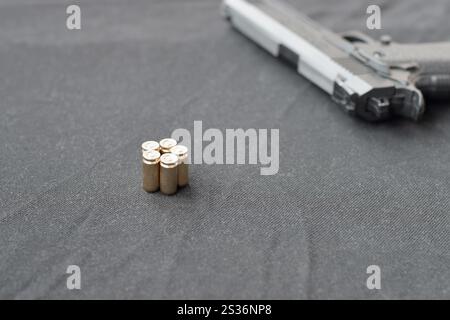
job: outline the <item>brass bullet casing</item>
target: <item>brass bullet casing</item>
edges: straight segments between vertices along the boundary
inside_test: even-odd
[[[163,139],[159,142],[161,155],[162,154],[167,153],[169,153],[171,148],[177,145],[177,141],[173,139],[169,138],[164,138],[166,139]]]
[[[160,152],[153,150],[143,152],[143,189],[148,192],[155,192],[159,189],[160,181]]]
[[[188,148],[185,146],[181,145],[177,145],[171,148],[171,153],[175,154],[178,158],[179,159],[178,166],[178,187],[182,187],[186,186],[189,182],[189,170],[188,165],[186,162],[188,155]]]
[[[171,195],[177,192],[178,182],[178,158],[175,154],[171,153],[166,153],[160,156],[160,191],[164,194]]]
[[[160,146],[158,142],[156,141],[147,141],[143,143],[142,142],[141,149],[142,147],[142,152],[154,150],[159,152],[160,150]]]

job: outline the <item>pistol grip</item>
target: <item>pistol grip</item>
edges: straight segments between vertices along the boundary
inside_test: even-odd
[[[403,69],[408,69],[410,75],[408,79],[411,84],[416,86],[428,98],[446,98],[450,96],[450,42],[425,43],[419,44],[409,44],[389,43],[385,44],[377,42],[371,42],[358,45],[370,54],[376,55],[392,67]]]

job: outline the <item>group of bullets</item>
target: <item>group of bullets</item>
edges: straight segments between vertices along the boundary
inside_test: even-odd
[[[188,154],[188,148],[182,145],[177,145],[177,141],[171,138],[161,139],[159,143],[155,141],[147,141],[142,144],[143,168],[143,189],[148,192],[155,192],[159,190],[164,194],[169,195],[175,194],[179,187],[185,187],[188,183],[188,166],[186,162]]]

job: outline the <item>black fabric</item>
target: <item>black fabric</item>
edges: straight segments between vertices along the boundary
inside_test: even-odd
[[[450,227],[449,209],[450,111],[448,103],[430,105],[424,120],[420,123],[397,120],[375,126],[347,116],[323,92],[237,33],[219,15],[219,2],[203,0],[151,1],[78,1],[82,11],[82,31],[68,31],[65,26],[67,3],[54,0],[30,1],[7,0],[0,3],[0,298],[363,298],[450,298]],[[257,165],[191,165],[191,185],[172,197],[145,193],[141,188],[140,143],[148,139],[165,137],[177,128],[192,129],[194,120],[202,120],[204,128],[280,128],[280,170],[276,176],[261,176]],[[377,1],[381,6],[383,30],[371,36],[390,33],[395,40],[413,42],[448,40],[450,4],[447,0]],[[302,0],[295,3],[302,11],[336,31],[365,30],[366,7],[375,1],[325,1]],[[373,264],[381,266],[383,289],[371,291],[366,288],[366,267]],[[81,266],[82,290],[66,290],[66,267],[71,264]]]

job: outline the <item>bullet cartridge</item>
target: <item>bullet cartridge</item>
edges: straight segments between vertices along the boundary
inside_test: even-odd
[[[177,192],[178,182],[178,158],[175,154],[171,153],[166,153],[160,156],[160,191],[164,194],[171,195]]]
[[[143,152],[143,189],[148,192],[155,192],[159,189],[160,179],[160,152],[153,150]]]
[[[160,146],[158,142],[156,141],[147,141],[143,143],[142,142],[141,149],[142,147],[142,152],[154,150],[159,152],[160,150]]]
[[[188,164],[186,163],[188,155],[188,148],[182,145],[177,145],[173,147],[172,147],[170,151],[177,156],[179,160],[178,165],[178,187],[182,187],[186,186],[189,182],[189,171]]]
[[[166,139],[163,139],[159,142],[161,155],[162,154],[167,153],[169,153],[171,148],[177,145],[177,141],[173,139],[169,138],[164,138]]]

